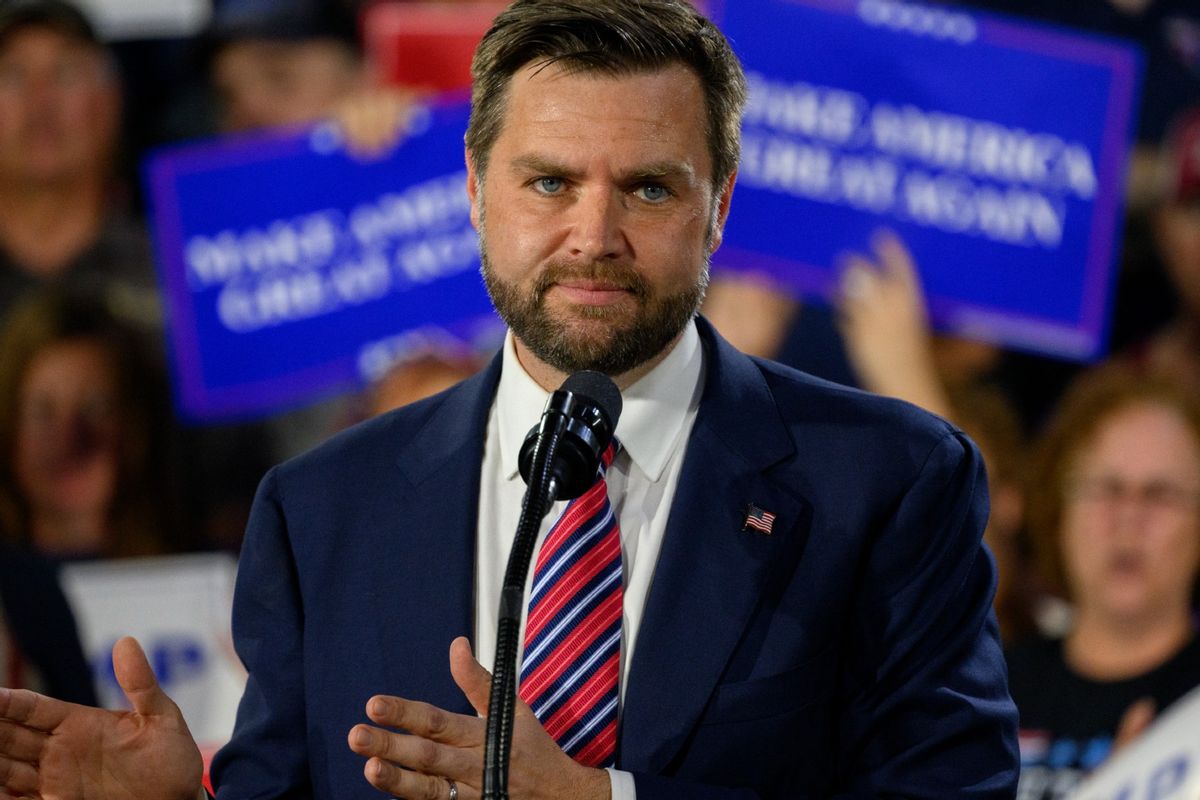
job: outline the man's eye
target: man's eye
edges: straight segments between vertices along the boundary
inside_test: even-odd
[[[664,201],[669,198],[671,194],[669,190],[661,185],[653,184],[647,184],[637,188],[635,192],[644,200],[653,203],[659,203]]]
[[[540,177],[533,182],[536,190],[543,194],[557,194],[563,189],[563,183],[562,179],[551,177]]]

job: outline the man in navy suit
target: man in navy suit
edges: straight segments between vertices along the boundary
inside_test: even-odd
[[[447,392],[358,427],[268,474],[261,487],[241,558],[233,635],[250,675],[232,740],[213,765],[218,798],[369,798],[378,790],[404,798],[473,799],[480,795],[484,713],[503,558],[521,501],[515,454],[550,391],[579,368],[605,371],[622,389],[621,452],[608,471],[608,493],[620,528],[624,590],[620,649],[619,724],[613,769],[587,767],[568,758],[526,706],[517,713],[509,785],[513,798],[1012,797],[1016,778],[1015,718],[990,607],[995,568],[980,543],[987,504],[979,453],[959,431],[915,408],[826,383],[735,352],[696,314],[735,183],[744,78],[724,38],[682,0],[520,0],[499,17],[476,54],[472,121],[467,136],[468,190],[480,235],[485,283],[511,334],[489,370]],[[1,694],[0,785],[27,794],[110,797],[195,797],[199,771],[185,730],[130,639],[114,655],[135,711],[122,719],[67,704],[35,704],[26,694]],[[75,764],[105,763],[106,770],[68,780],[45,766],[69,751]],[[137,723],[125,742],[107,747],[80,730],[85,721],[96,731]]]

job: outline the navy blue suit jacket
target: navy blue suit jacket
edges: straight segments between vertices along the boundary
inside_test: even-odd
[[[990,605],[995,568],[980,543],[988,505],[981,461],[975,447],[952,426],[907,404],[868,395],[737,353],[700,321],[706,356],[706,383],[645,611],[622,705],[617,766],[634,773],[639,799],[852,797],[1011,798],[1017,776],[1016,719]],[[377,798],[345,740],[373,693],[401,695],[471,714],[448,671],[448,645],[455,636],[473,634],[474,548],[484,427],[500,371],[500,362],[446,393],[363,424],[267,474],[260,488],[242,554],[234,607],[234,638],[250,676],[232,740],[213,764],[219,798]],[[750,503],[777,514],[771,535],[741,530]]]

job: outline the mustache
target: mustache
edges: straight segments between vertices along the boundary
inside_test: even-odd
[[[534,283],[535,296],[540,299],[553,285],[570,280],[580,280],[593,281],[610,287],[628,292],[639,298],[645,298],[649,293],[648,281],[633,267],[623,262],[615,261],[595,261],[584,264],[562,260],[551,260]]]

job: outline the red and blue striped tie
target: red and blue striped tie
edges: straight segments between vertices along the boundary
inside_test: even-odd
[[[583,765],[599,767],[613,766],[615,757],[623,590],[619,527],[608,497],[604,476],[618,448],[614,441],[603,454],[596,481],[583,495],[571,501],[545,538],[539,552],[529,604],[519,694],[566,753]]]

